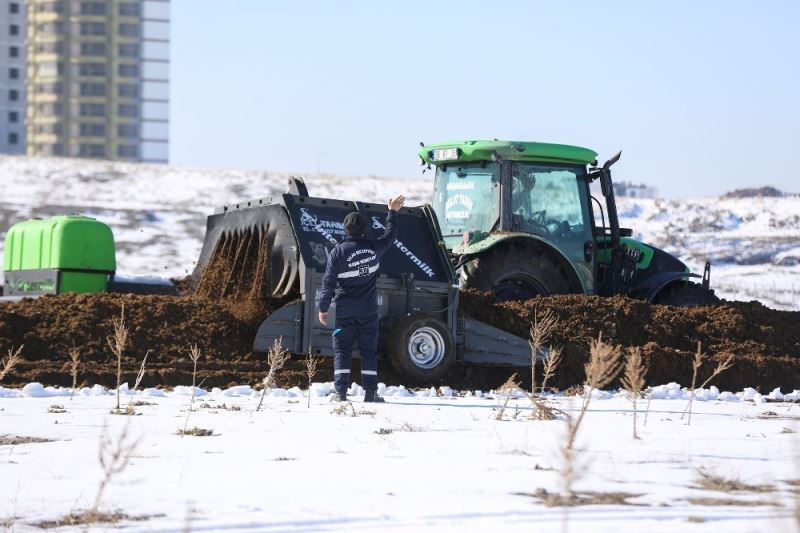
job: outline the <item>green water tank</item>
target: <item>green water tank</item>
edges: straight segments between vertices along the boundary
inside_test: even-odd
[[[79,293],[106,292],[109,276],[116,270],[114,241],[113,234],[109,226],[93,218],[76,215],[67,215],[41,220],[31,220],[16,224],[10,228],[6,236],[4,260],[5,295],[30,295],[72,292]]]

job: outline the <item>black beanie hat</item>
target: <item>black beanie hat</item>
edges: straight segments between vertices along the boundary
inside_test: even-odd
[[[343,226],[346,235],[356,237],[361,236],[365,234],[365,228],[366,224],[363,216],[357,212],[350,212],[344,219]]]

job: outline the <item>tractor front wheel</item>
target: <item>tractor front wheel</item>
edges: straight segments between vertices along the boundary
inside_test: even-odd
[[[538,295],[544,296],[572,292],[568,277],[561,266],[547,254],[530,247],[512,244],[508,246],[498,246],[479,256],[464,265],[461,275],[464,287],[494,293],[497,300],[526,300]]]
[[[442,320],[430,315],[419,314],[406,317],[398,321],[392,329],[389,341],[388,352],[390,362],[395,370],[416,383],[430,384],[445,376],[455,362],[456,357],[455,346],[452,336],[447,326]]]
[[[705,290],[700,284],[689,282],[677,282],[667,287],[656,296],[654,303],[683,307],[697,306],[714,304],[720,301],[718,297],[714,294],[713,290]]]

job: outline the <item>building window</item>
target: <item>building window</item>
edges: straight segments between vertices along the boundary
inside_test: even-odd
[[[99,22],[82,22],[80,25],[80,35],[105,35],[106,31],[106,27],[105,23]]]
[[[84,15],[106,15],[106,7],[105,3],[101,2],[82,2],[80,8],[80,13]]]
[[[123,36],[134,37],[139,37],[139,25],[136,24],[120,23],[118,28],[119,30],[119,34]]]
[[[41,115],[58,115],[62,114],[63,110],[62,104],[58,103],[43,103],[41,104],[37,104],[37,112]]]
[[[97,83],[81,83],[79,92],[81,96],[106,96],[106,88],[105,84]]]
[[[120,3],[119,8],[119,16],[139,16],[139,5],[135,3]]]
[[[9,56],[13,58],[19,57],[19,47],[15,46],[10,46],[9,49]]]
[[[139,86],[135,84],[118,84],[118,96],[122,98],[137,98],[139,95]]]
[[[11,144],[17,144],[18,142],[18,134],[16,133],[9,133],[8,136],[8,143]]]
[[[9,101],[15,102],[19,100],[19,91],[15,89],[11,89],[10,91],[9,89],[8,95]]]
[[[138,109],[136,105],[128,104],[118,104],[118,115],[122,117],[138,117]]]
[[[38,31],[42,34],[62,34],[66,32],[66,27],[64,23],[59,21],[54,22],[50,22],[42,23],[38,25]]]
[[[136,77],[139,73],[139,69],[138,65],[130,64],[120,64],[118,67],[118,74],[121,76],[132,77]]]
[[[19,35],[19,25],[13,24],[12,23],[9,27],[9,33],[11,36],[15,36]]]
[[[42,134],[63,135],[63,128],[62,124],[39,124],[41,125],[36,125],[34,129],[37,134]]]
[[[39,83],[34,86],[35,92],[42,94],[62,94],[63,90],[63,84],[59,83],[45,82],[47,83]]]
[[[39,5],[39,9],[43,12],[60,13],[64,13],[64,8],[63,1],[59,0],[58,1],[44,2]]]
[[[88,56],[102,56],[106,55],[106,44],[101,42],[90,42],[86,43],[81,43],[81,55]]]
[[[118,124],[117,131],[118,137],[125,138],[134,138],[138,137],[138,126],[135,124]]]
[[[15,67],[11,67],[13,68],[9,68],[9,79],[14,80],[20,79],[19,78],[19,69]]]
[[[20,11],[20,6],[18,2],[11,2],[9,5],[9,12],[12,14],[18,14]]]
[[[117,155],[123,157],[138,157],[138,145],[119,145],[117,148]]]
[[[88,136],[101,137],[105,136],[105,124],[80,124],[80,136]]]
[[[79,75],[84,76],[106,76],[106,65],[102,63],[83,63],[78,66],[78,71]]]
[[[138,46],[134,44],[120,44],[118,49],[119,51],[119,55],[123,57],[138,57]]]
[[[40,53],[62,53],[64,49],[63,42],[45,42],[43,43],[37,43],[35,47],[36,51]]]
[[[79,112],[81,116],[105,116],[106,112],[105,104],[98,104],[92,103],[90,104],[80,104]]]
[[[8,119],[9,123],[18,123],[19,119],[19,113],[16,111],[10,111],[8,114]]]
[[[79,144],[79,156],[98,157],[103,157],[106,155],[105,146],[101,144]]]

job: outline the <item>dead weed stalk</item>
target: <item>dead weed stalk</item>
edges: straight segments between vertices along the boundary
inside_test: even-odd
[[[129,331],[125,321],[125,307],[122,303],[120,317],[112,319],[114,330],[114,335],[106,338],[107,342],[110,349],[117,358],[117,375],[116,398],[116,403],[115,410],[120,411],[120,397],[121,375],[121,366],[122,356],[128,343]]]
[[[531,351],[531,393],[535,395],[536,385],[536,377],[535,373],[538,354],[557,327],[558,319],[548,308],[540,317],[536,309],[534,313],[534,321],[531,325],[529,335],[529,344]]]
[[[92,516],[96,516],[105,491],[112,480],[126,469],[135,450],[140,443],[140,439],[134,439],[129,434],[129,423],[126,423],[118,437],[113,440],[109,437],[106,426],[100,439],[98,457],[103,473],[94,502],[88,514]]]
[[[696,351],[692,365],[693,369],[692,386],[691,384],[690,395],[687,405],[682,414],[681,419],[688,415],[687,421],[687,425],[691,425],[692,409],[693,401],[696,394],[696,382],[698,371],[704,361],[705,355],[702,351],[700,342],[698,342]],[[711,375],[701,384],[699,388],[703,389],[717,376],[732,366],[732,362],[733,354],[731,354],[724,360],[719,363]]]
[[[504,401],[496,416],[497,421],[503,420],[504,414],[512,395],[513,391],[519,388],[519,384],[516,373],[513,373],[504,384],[500,386],[498,390],[506,393]]]
[[[544,360],[543,367],[543,379],[540,391],[542,395],[546,391],[547,381],[554,376],[558,366],[561,361],[563,353],[561,347],[555,347],[551,345],[547,355]]]
[[[567,443],[567,447],[572,449],[578,431],[590,403],[593,390],[602,388],[612,381],[619,373],[622,367],[620,347],[605,343],[600,335],[597,340],[592,340],[590,344],[590,360],[585,366],[586,380],[584,384],[583,398],[580,411],[575,424],[570,426],[570,432]]]
[[[318,365],[321,361],[321,357],[313,355],[311,346],[309,346],[308,352],[307,356],[305,360],[305,365],[306,373],[308,380],[308,402],[307,407],[310,408],[311,404],[311,393],[312,381],[316,373]]]
[[[201,355],[201,352],[196,344],[189,347],[190,357],[193,363],[192,382],[192,386],[189,405],[184,425],[183,430],[178,430],[182,437],[186,432],[190,415],[193,410],[193,403],[196,393],[196,382],[197,364]]]
[[[70,393],[70,400],[73,400],[74,393],[77,387],[77,381],[79,365],[80,353],[73,340],[72,347],[69,352],[70,366],[70,373],[72,380],[72,387]]]
[[[261,409],[267,390],[275,386],[276,381],[276,377],[285,364],[290,358],[289,353],[283,349],[281,342],[282,338],[276,338],[273,344],[267,353],[268,372],[263,381],[263,386],[262,395],[256,410],[257,412]]]
[[[621,380],[623,386],[628,392],[633,405],[633,438],[638,440],[636,419],[637,413],[637,401],[645,384],[645,376],[647,371],[647,367],[642,358],[640,347],[633,347],[628,349],[628,354],[624,370],[624,374]]]
[[[21,359],[21,354],[24,344],[15,349],[14,349],[13,345],[8,351],[8,355],[6,359],[4,359],[2,364],[2,368],[0,368],[0,382],[2,382],[6,376],[6,375],[10,373],[16,365]]]

